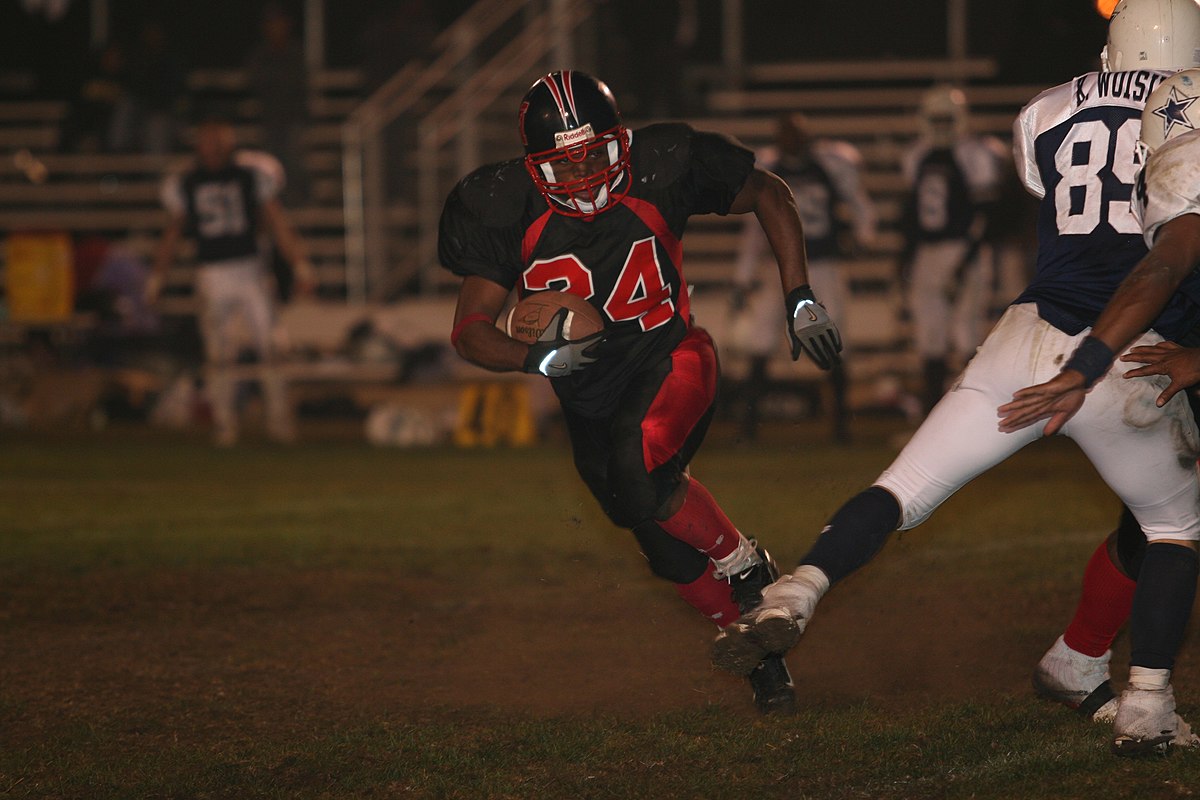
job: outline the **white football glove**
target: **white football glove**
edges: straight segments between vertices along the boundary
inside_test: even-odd
[[[805,284],[795,288],[788,293],[785,303],[787,314],[787,329],[791,345],[791,355],[795,361],[803,351],[820,369],[828,370],[840,362],[842,343],[839,331],[822,305],[816,301],[809,285]]]
[[[571,312],[566,308],[560,308],[554,315],[537,341],[530,346],[524,365],[524,372],[542,374],[548,377],[562,377],[581,369],[597,360],[597,355],[592,348],[604,341],[605,333],[601,331],[582,339],[568,340],[563,333],[567,317]]]

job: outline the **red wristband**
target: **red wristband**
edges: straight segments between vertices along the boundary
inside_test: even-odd
[[[453,329],[450,335],[450,342],[455,348],[458,340],[467,326],[477,322],[483,322],[492,323],[493,319],[487,314],[478,312],[466,315]]]

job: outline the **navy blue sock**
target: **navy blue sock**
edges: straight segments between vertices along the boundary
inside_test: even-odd
[[[1132,607],[1130,627],[1131,665],[1156,669],[1172,669],[1186,629],[1195,597],[1200,565],[1196,552],[1187,547],[1173,544],[1150,544],[1146,549],[1138,576]]]
[[[891,493],[879,487],[872,486],[845,503],[834,515],[800,564],[816,566],[824,572],[832,584],[866,564],[879,552],[888,537],[898,526],[901,516],[900,506]]]

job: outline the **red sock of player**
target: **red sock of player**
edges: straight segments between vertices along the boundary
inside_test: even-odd
[[[714,578],[715,565],[710,562],[704,574],[696,580],[687,584],[675,584],[678,594],[690,605],[694,607],[720,627],[724,627],[737,619],[740,613],[733,600],[730,582]]]
[[[682,508],[669,518],[658,522],[659,526],[673,537],[690,545],[715,560],[725,557],[736,549],[740,540],[740,534],[704,486],[691,478]]]
[[[1081,596],[1073,618],[1064,633],[1064,641],[1071,649],[1092,657],[1099,657],[1109,649],[1119,630],[1130,616],[1136,582],[1122,574],[1113,563],[1108,553],[1107,542],[1101,542],[1089,561],[1085,570]]]

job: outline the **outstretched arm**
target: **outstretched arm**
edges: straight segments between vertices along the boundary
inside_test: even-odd
[[[1153,247],[1119,286],[1091,331],[1058,376],[1048,382],[1014,392],[1013,401],[999,407],[1000,431],[1013,432],[1048,417],[1044,435],[1056,434],[1082,405],[1087,388],[1107,370],[1116,354],[1123,350],[1154,321],[1187,275],[1200,264],[1200,215],[1188,214],[1173,219],[1160,228]],[[1141,370],[1134,370],[1138,375],[1151,374]]]
[[[739,214],[754,212],[776,258],[784,294],[808,282],[803,230],[792,192],[786,183],[775,174],[756,167],[730,206],[730,213]]]
[[[802,351],[822,369],[829,369],[840,361],[841,338],[836,326],[814,297],[808,284],[807,267],[802,225],[791,190],[778,175],[756,167],[730,207],[730,213],[755,213],[776,258],[785,299],[789,337],[794,361]]]

